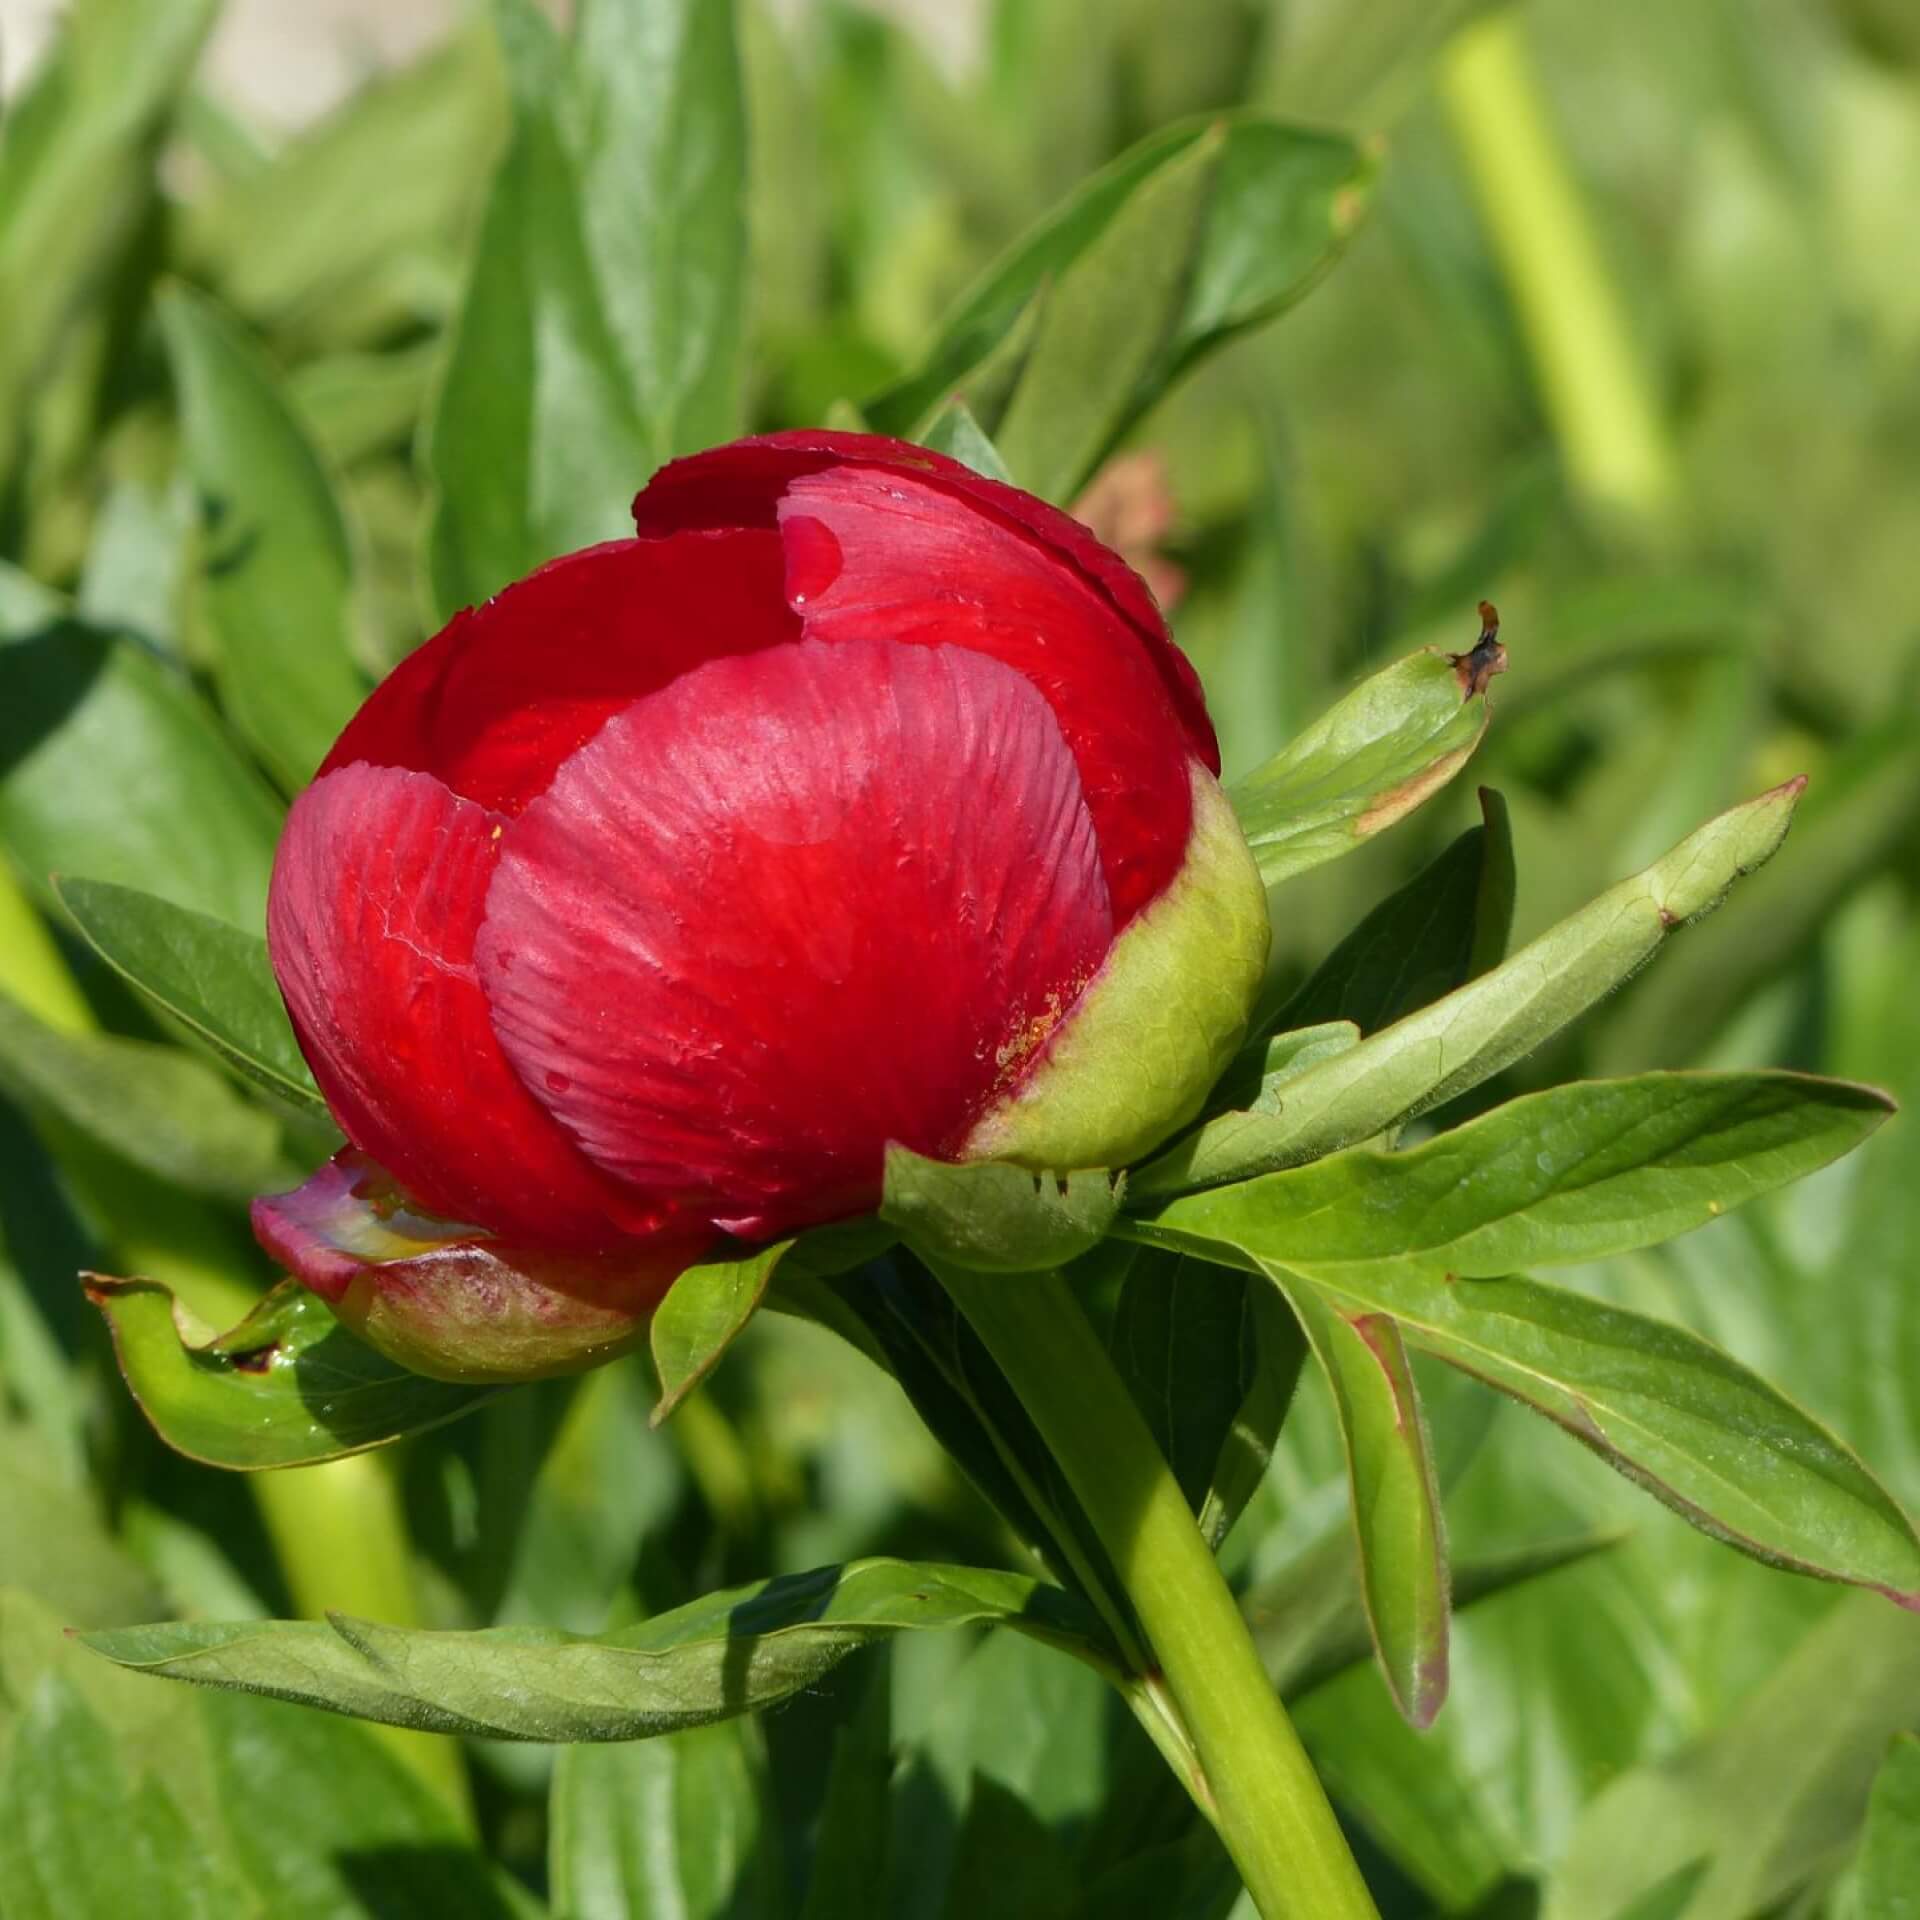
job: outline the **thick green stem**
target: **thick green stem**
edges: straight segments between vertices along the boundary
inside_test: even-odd
[[[1538,93],[1515,12],[1501,12],[1460,32],[1440,64],[1439,93],[1517,313],[1572,484],[1596,506],[1648,526],[1670,518],[1682,505],[1677,464],[1662,412],[1632,338],[1582,194]]]
[[[941,1266],[940,1277],[1013,1386],[1045,1438],[1119,1574],[1159,1662],[1159,1676],[1193,1743],[1221,1834],[1264,1920],[1377,1920],[1375,1909],[1316,1775],[1258,1657],[1239,1610],[1160,1450],[1067,1284],[1057,1275],[989,1276]]]

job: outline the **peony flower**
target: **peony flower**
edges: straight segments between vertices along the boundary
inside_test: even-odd
[[[592,1362],[626,1339],[686,1263],[732,1239],[759,1242],[874,1209],[889,1141],[944,1160],[1009,1159],[1038,1170],[1126,1164],[1192,1117],[1241,1038],[1269,940],[1260,880],[1215,778],[1219,759],[1198,683],[1137,576],[1080,525],[1044,503],[912,445],[854,434],[795,433],[739,442],[667,466],[635,501],[636,536],[563,557],[454,620],[373,693],[291,809],[267,910],[270,954],[299,1042],[351,1148],[298,1192],[255,1203],[261,1242],[372,1340],[425,1372],[513,1378]]]

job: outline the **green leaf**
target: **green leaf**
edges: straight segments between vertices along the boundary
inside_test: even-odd
[[[1874,871],[1905,854],[1920,818],[1920,745],[1901,721],[1890,732],[1863,741],[1823,774],[1800,813],[1794,857],[1756,884],[1754,900],[1741,919],[1703,932],[1631,995],[1608,1024],[1602,1041],[1604,1061],[1636,1064],[1651,1057],[1698,1058],[1751,996],[1783,973],[1830,924],[1835,913]]]
[[[1908,1731],[1897,1736],[1873,1783],[1859,1857],[1856,1920],[1920,1920],[1920,1736]]]
[[[1275,1268],[1272,1275],[1301,1322],[1331,1389],[1345,1448],[1366,1615],[1383,1676],[1398,1710],[1411,1726],[1428,1727],[1444,1702],[1448,1685],[1449,1575],[1444,1523],[1421,1403],[1398,1327],[1386,1315],[1341,1311],[1312,1287]]]
[[[836,1729],[826,1790],[816,1834],[801,1920],[836,1920],[871,1903],[874,1889],[885,1882],[889,1836],[889,1792],[894,1769],[891,1718],[892,1693],[887,1665],[878,1663],[852,1716]]]
[[[337,110],[277,151],[271,162],[192,197],[182,209],[185,250],[202,276],[252,322],[303,344],[377,338],[440,318],[452,300],[455,244],[465,236],[505,122],[505,91],[492,36],[483,30],[457,33],[428,57],[357,87]]]
[[[1303,1166],[1177,1199],[1129,1226],[1147,1241],[1201,1254],[1282,1265],[1330,1280],[1360,1270],[1470,1278],[1499,1276],[1519,1267],[1594,1259],[1671,1239],[1831,1162],[1867,1138],[1893,1109],[1876,1089],[1783,1072],[1657,1074],[1610,1082],[1578,1082],[1522,1097],[1404,1152],[1355,1148]]]
[[[8,1920],[69,1920],[75,1915],[166,1914],[185,1920],[216,1920],[246,1909],[247,1895],[230,1861],[201,1847],[176,1801],[151,1773],[136,1786],[128,1777],[128,1758],[63,1673],[45,1673],[13,1726],[0,1782],[0,1854],[8,1860]]]
[[[41,885],[57,870],[148,889],[178,904],[250,929],[263,926],[268,878],[281,819],[280,806],[228,744],[215,720],[182,679],[136,645],[76,626],[56,626],[0,648],[0,837],[24,874]]]
[[[971,1568],[866,1560],[724,1590],[635,1626],[591,1638],[529,1627],[454,1633],[394,1628],[337,1615],[321,1622],[177,1623],[90,1634],[84,1644],[140,1672],[289,1699],[391,1724],[512,1739],[544,1741],[621,1741],[655,1736],[769,1707],[816,1682],[858,1647],[906,1630],[998,1623],[1096,1661],[1113,1662],[1097,1620],[1072,1597],[1029,1577]]]
[[[1281,1110],[1283,1087],[1312,1066],[1353,1048],[1362,1038],[1359,1027],[1343,1020],[1279,1032],[1259,1039],[1244,1048],[1209,1097],[1208,1113],[1236,1110],[1276,1113]]]
[[[1394,1127],[1478,1085],[1567,1025],[1646,963],[1674,929],[1712,910],[1738,878],[1760,866],[1781,845],[1803,782],[1796,779],[1710,821],[1642,873],[1617,885],[1479,978],[1299,1077],[1278,1114],[1228,1114],[1210,1121],[1132,1177],[1133,1198],[1216,1183],[1311,1160]]]
[[[1059,1266],[1098,1245],[1118,1215],[1124,1181],[1100,1169],[1042,1176],[1007,1163],[985,1161],[960,1166],[925,1158],[891,1142],[886,1153],[884,1192],[879,1215],[919,1249],[967,1268],[1012,1274]]]
[[[1407,657],[1361,683],[1264,766],[1234,785],[1229,795],[1268,888],[1343,854],[1405,817],[1453,778],[1472,755],[1487,727],[1490,712],[1485,697],[1463,697],[1463,683],[1449,656],[1431,648]]]
[[[1251,1589],[1242,1602],[1263,1661],[1280,1692],[1292,1702],[1378,1654],[1349,1523],[1344,1520],[1317,1544],[1297,1555],[1276,1577]],[[1451,1605],[1455,1614],[1620,1545],[1620,1533],[1589,1532],[1462,1561],[1451,1572]]]
[[[747,1721],[729,1720],[650,1741],[566,1747],[556,1761],[550,1806],[549,1869],[555,1920],[614,1920],[615,1916],[674,1915],[679,1920],[774,1920],[786,1907],[778,1844],[779,1834],[753,1729]]]
[[[244,1078],[312,1119],[329,1120],[329,1114],[300,1052],[277,989],[264,941],[255,935],[136,889],[93,880],[61,877],[55,882],[58,898],[95,952],[164,1012],[188,1026]]]
[[[1344,1311],[1389,1314],[1412,1344],[1534,1408],[1700,1529],[1770,1565],[1878,1590],[1904,1605],[1920,1606],[1920,1543],[1907,1516],[1849,1450],[1784,1396],[1719,1350],[1687,1331],[1557,1288],[1522,1279],[1457,1281],[1404,1268],[1379,1267],[1311,1277],[1311,1283]]]
[[[109,1531],[92,1490],[62,1472],[58,1457],[17,1421],[0,1418],[0,1586],[27,1592],[59,1613],[66,1622],[100,1627],[135,1622],[165,1608],[151,1575],[122,1548]]]
[[[629,502],[646,475],[671,454],[725,439],[737,427],[740,289],[744,269],[743,120],[730,8],[683,0],[594,0],[582,9],[577,48],[565,48],[527,0],[503,0],[498,15],[514,87],[514,135],[495,178],[429,435],[426,466],[439,498],[430,543],[435,598],[444,617],[561,553],[630,531]]]
[[[1038,295],[1061,281],[1118,221],[1131,201],[1203,139],[1222,138],[1224,146],[1211,180],[1204,229],[1188,273],[1184,300],[1137,380],[1116,432],[1140,417],[1179,374],[1236,334],[1277,314],[1304,294],[1337,255],[1363,210],[1373,168],[1359,146],[1349,140],[1249,115],[1198,120],[1157,132],[1121,156],[1047,217],[983,275],[944,322],[934,347],[915,372],[865,404],[875,429],[902,435],[956,392],[1007,337]]]
[[[656,1426],[667,1420],[689,1393],[708,1375],[758,1307],[777,1266],[795,1243],[791,1238],[768,1246],[737,1260],[705,1261],[686,1268],[677,1278],[653,1314],[648,1339],[662,1390],[650,1423]]]
[[[10,996],[0,991],[0,1087],[36,1111],[50,1112],[148,1173],[195,1192],[244,1203],[260,1192],[297,1177],[282,1153],[279,1127],[272,1118],[248,1103],[212,1068],[174,1046],[98,1033],[65,1033],[43,1023]]]
[[[996,424],[995,437],[1011,472],[1030,490],[1059,503],[1072,498],[1139,411],[1138,396],[1149,370],[1181,323],[1192,268],[1209,220],[1214,182],[1226,145],[1225,128],[1215,126],[1140,183],[1093,244],[1064,270],[1049,291],[1017,383]]]
[[[216,683],[236,722],[289,792],[305,784],[369,689],[353,663],[354,557],[346,521],[324,470],[263,355],[209,299],[178,286],[161,297],[157,308],[183,416],[185,462],[199,495],[202,527],[202,601],[214,643]]]
[[[1688,1920],[1740,1920],[1776,1909],[1796,1891],[1835,1870],[1854,1843],[1890,1738],[1920,1721],[1920,1621],[1858,1597],[1833,1608],[1754,1694],[1704,1742],[1617,1779],[1590,1805],[1548,1887],[1543,1920],[1615,1920],[1671,1877],[1704,1859],[1707,1869],[1679,1911]]]
[[[1278,1024],[1289,1029],[1347,1020],[1367,1034],[1388,1026],[1481,975],[1504,957],[1514,908],[1515,868],[1508,814],[1499,795],[1484,787],[1479,793],[1485,822],[1461,835],[1424,870],[1371,911],[1325,959],[1282,1010]]]
[[[1013,478],[1004,460],[964,399],[956,397],[943,408],[917,437],[922,445],[959,461],[984,477],[1011,485]]]
[[[1298,1326],[1260,1282],[1209,1263],[1148,1249],[1133,1262],[1122,1286],[1109,1337],[1114,1362],[1160,1446],[1210,1545],[1218,1548],[1263,1474],[1293,1394],[1305,1350]]]
[[[0,154],[0,328],[0,476],[10,467],[24,411],[74,318],[150,206],[153,151],[215,14],[215,0],[86,0],[71,11],[32,95],[32,139],[24,106],[15,109]]]
[[[491,1390],[428,1379],[397,1366],[344,1330],[322,1302],[295,1281],[277,1286],[239,1326],[216,1339],[184,1322],[171,1290],[154,1282],[93,1277],[88,1282],[89,1296],[106,1315],[127,1387],[164,1441],[188,1457],[209,1465],[248,1470],[308,1464],[367,1449],[446,1422],[490,1397]]]

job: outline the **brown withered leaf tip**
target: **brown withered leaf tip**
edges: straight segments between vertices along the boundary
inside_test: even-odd
[[[1483,630],[1469,651],[1448,655],[1463,690],[1463,702],[1485,692],[1490,679],[1508,670],[1508,652],[1498,639],[1500,622],[1497,610],[1491,602],[1483,600],[1477,604]]]

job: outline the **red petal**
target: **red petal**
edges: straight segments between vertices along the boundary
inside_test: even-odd
[[[866,467],[840,466],[793,480],[778,507],[788,546],[788,593],[812,638],[841,642],[861,638],[969,647],[1013,666],[1047,697],[1075,760],[1097,838],[1116,924],[1124,924],[1167,885],[1184,861],[1191,811],[1190,746],[1146,653],[1072,568],[998,520],[957,505],[953,495],[913,477]]]
[[[426,771],[482,807],[513,816],[546,788],[558,766],[615,712],[705,660],[798,638],[798,624],[784,602],[782,544],[768,530],[694,533],[670,540],[611,542],[558,559],[456,619],[394,669],[351,722],[321,767],[322,774],[359,762]]]
[[[856,641],[802,645],[711,663],[614,719],[562,771],[506,839],[476,952],[505,1052],[593,1160],[659,1203],[750,1237],[862,1211],[876,1203],[889,1139],[935,1155],[954,1151],[985,1104],[1013,1080],[1109,949],[1113,923],[1073,762],[1045,701],[1021,675],[977,652]]]
[[[985,478],[963,464],[913,444],[883,436],[804,429],[744,439],[672,462],[655,474],[633,505],[639,533],[657,536],[697,527],[772,527],[781,494],[799,477],[849,463],[922,477],[1025,535],[1076,570],[1144,640],[1154,669],[1165,685],[1195,756],[1218,775],[1220,758],[1198,677],[1171,639],[1159,609],[1138,573],[1080,522],[1032,494]]]
[[[357,765],[323,776],[296,800],[278,850],[268,903],[269,952],[300,1043],[334,1115],[349,1138],[433,1212],[543,1244],[602,1245],[620,1232],[607,1211],[617,1200],[521,1084],[501,1054],[473,966],[473,942],[504,830],[497,817],[456,796],[429,775]]]

